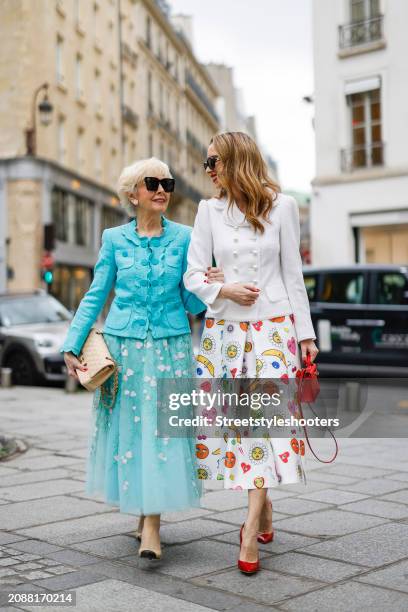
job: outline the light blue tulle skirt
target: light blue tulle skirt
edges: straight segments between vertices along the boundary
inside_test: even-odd
[[[94,395],[86,480],[86,492],[91,495],[102,495],[106,503],[119,507],[122,512],[137,514],[157,514],[167,511],[174,511],[200,506],[201,486],[197,479],[194,449],[194,439],[159,437],[157,433],[157,378],[193,377],[193,355],[190,334],[155,340],[149,331],[146,340],[138,340],[103,334],[113,359],[119,366],[118,380],[119,384],[115,403],[111,409],[104,407],[98,389]],[[112,384],[112,377],[107,388]]]

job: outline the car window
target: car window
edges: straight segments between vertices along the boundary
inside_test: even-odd
[[[408,278],[400,272],[386,272],[384,273],[377,273],[376,294],[376,303],[380,304],[397,305],[404,305],[408,304]]]
[[[325,274],[324,279],[323,293],[320,301],[335,303],[360,304],[363,302],[364,282],[364,276],[362,273],[352,272],[335,272],[331,273]]]
[[[34,295],[30,296],[18,296],[0,301],[0,321],[3,326],[8,327],[15,325],[19,325],[41,323],[50,323],[70,320],[72,317],[71,313],[60,303],[56,299],[49,295]]]
[[[304,282],[307,293],[310,302],[311,301],[315,301],[317,296],[317,275],[305,274],[304,277]]]

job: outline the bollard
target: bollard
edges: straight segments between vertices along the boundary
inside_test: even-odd
[[[361,412],[361,394],[360,383],[356,382],[346,382],[346,402],[347,410],[351,412]]]
[[[65,392],[68,393],[76,393],[78,384],[77,380],[70,376],[67,376],[65,380]]]
[[[12,369],[10,368],[1,368],[1,386],[4,387],[11,387],[12,385]]]

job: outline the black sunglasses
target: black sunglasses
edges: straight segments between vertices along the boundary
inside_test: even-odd
[[[217,155],[213,155],[213,156],[208,157],[206,161],[204,162],[203,163],[204,168],[206,171],[208,167],[210,170],[214,170],[216,165],[216,162],[219,161],[219,157]]]
[[[144,180],[147,191],[156,192],[161,184],[164,191],[168,193],[170,192],[174,192],[175,186],[175,179],[169,178],[159,179],[155,177],[145,177]]]

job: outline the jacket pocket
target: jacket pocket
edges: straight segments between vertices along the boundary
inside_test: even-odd
[[[172,268],[180,268],[181,270],[183,255],[183,250],[180,248],[170,248],[166,253],[165,259],[165,263]]]
[[[166,304],[165,314],[167,321],[167,325],[171,330],[171,328],[180,329],[186,327],[189,329],[188,319],[183,306],[181,302],[171,302]]]
[[[111,305],[107,318],[106,317],[105,325],[113,329],[121,329],[125,328],[128,324],[131,316],[132,310],[132,306],[130,303],[114,300]]]
[[[287,292],[285,287],[282,281],[277,281],[276,283],[270,284],[265,287],[265,291],[268,298],[270,302],[274,302],[283,300],[288,298]]]
[[[115,251],[115,259],[118,270],[125,269],[130,267],[134,264],[135,256],[135,248],[126,248],[124,249],[119,249]]]

